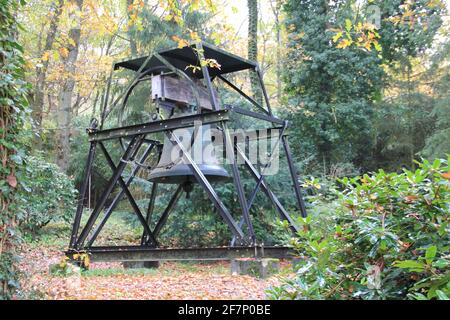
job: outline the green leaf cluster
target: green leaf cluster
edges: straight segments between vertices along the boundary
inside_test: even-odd
[[[25,159],[26,166],[25,171],[20,175],[21,187],[16,197],[17,206],[16,211],[16,217],[22,230],[34,234],[51,221],[63,220],[70,224],[75,208],[75,203],[77,192],[73,185],[72,180],[60,170],[56,164],[49,163],[38,157],[30,156]]]
[[[400,174],[381,171],[353,178],[339,179],[335,188],[330,191],[335,198],[334,210],[320,215],[312,215],[300,221],[305,227],[291,243],[303,258],[297,264],[295,277],[284,281],[281,286],[273,288],[268,292],[270,297],[281,299],[448,299],[450,291],[450,247],[449,224],[450,202],[449,160],[423,161],[415,171],[405,170]]]

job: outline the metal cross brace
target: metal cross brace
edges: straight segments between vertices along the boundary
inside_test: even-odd
[[[162,214],[153,231],[154,236],[157,237],[159,234],[161,230],[166,223],[169,216],[169,215],[175,206],[183,190],[184,184],[180,184],[171,198],[166,208]]]
[[[296,233],[300,230],[289,214],[284,208],[275,195],[270,189],[266,183],[264,178],[257,170],[250,161],[245,155],[239,147],[240,146],[235,146],[239,156],[242,157],[247,168],[255,180],[258,181],[261,179],[261,188],[268,197],[279,213],[282,219],[288,221],[290,225],[291,230]]]
[[[205,176],[201,171],[198,166],[193,160],[182,144],[178,137],[171,131],[164,131],[173,145],[179,147],[182,153],[183,158],[184,158],[198,182],[202,186],[206,192],[208,196],[215,206],[217,210],[229,227],[232,232],[238,239],[242,239],[244,242],[244,234],[241,229],[231,215],[228,210],[219,197]]]
[[[260,172],[260,178],[259,178],[255,187],[249,199],[247,204],[248,210],[250,210],[260,186],[264,177],[264,173],[270,164],[272,162],[275,151],[278,146],[280,141],[281,141],[282,137],[287,126],[285,124],[282,129],[281,133],[278,139],[272,149],[270,155],[270,157]]]
[[[93,243],[102,229],[120,200],[121,200],[125,192],[123,188],[115,197],[111,203],[106,210],[104,215],[101,221],[97,226],[87,243],[87,246],[90,247]],[[141,169],[141,166],[135,166],[129,177],[125,183],[127,187],[131,184],[135,177]],[[140,163],[144,162],[153,149],[156,144],[150,144],[144,152],[139,161]]]
[[[122,193],[125,193],[133,209],[144,229],[145,234],[148,238],[146,242],[150,242],[156,245],[156,240],[154,236],[148,226],[145,219],[140,210],[131,193],[128,188],[129,183],[124,182],[121,176],[118,177],[118,182],[122,189]],[[99,142],[100,146],[109,165],[112,171],[115,172],[117,169],[109,154],[104,146],[103,142]]]
[[[113,190],[122,173],[126,166],[128,160],[134,157],[137,153],[143,141],[144,136],[134,136],[130,142],[121,160],[109,181],[107,187],[102,194],[98,202],[81,233],[76,243],[76,247],[80,248],[83,244],[89,234],[97,219],[101,211],[104,207],[106,203],[107,199]],[[150,230],[146,230],[147,233]]]

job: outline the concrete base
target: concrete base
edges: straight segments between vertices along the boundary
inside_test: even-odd
[[[147,268],[149,269],[158,268],[159,266],[159,261],[125,261],[127,262],[123,262],[123,267],[127,269]]]
[[[271,275],[278,273],[279,269],[279,259],[263,258],[264,259],[250,258],[244,258],[242,259],[236,259],[231,261],[231,273],[234,275],[250,275],[261,278],[265,278]]]

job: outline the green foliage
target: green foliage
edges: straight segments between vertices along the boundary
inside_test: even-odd
[[[287,17],[285,22],[289,35],[287,58],[291,63],[285,74],[286,86],[290,116],[296,135],[292,137],[294,142],[302,146],[301,154],[312,155],[316,158],[315,165],[310,170],[324,168],[325,172],[333,164],[340,162],[353,162],[360,166],[369,153],[372,141],[373,127],[371,123],[374,101],[379,99],[382,86],[383,69],[381,67],[381,60],[375,51],[368,52],[356,47],[337,48],[332,40],[334,33],[330,30],[331,26],[344,25],[346,18],[354,13],[345,1],[337,1],[329,5],[320,0],[314,1],[291,0],[286,2],[284,8]]]
[[[414,158],[426,145],[426,138],[433,134],[435,123],[435,118],[433,113],[434,101],[432,97],[417,92],[407,93],[406,88],[402,87],[404,93],[389,102],[382,102],[376,105],[376,115],[375,122],[377,129],[376,143],[374,145],[370,167],[378,167],[387,170],[394,171],[403,167],[412,168]],[[446,154],[441,154],[438,156],[443,156]]]
[[[416,171],[404,170],[402,174],[386,173],[382,170],[374,174],[338,180],[343,191],[331,190],[331,196],[336,196],[339,206],[324,216],[311,216],[301,221],[305,227],[296,238],[292,240],[292,244],[304,258],[296,267],[296,277],[287,280],[279,287],[272,288],[268,293],[271,298],[282,299],[444,299],[450,294],[449,252],[450,248],[449,223],[450,201],[450,173],[449,160],[422,161]]]
[[[357,5],[352,1],[345,0],[329,2],[320,0],[314,1],[290,0],[284,4],[286,30],[288,34],[287,55],[290,65],[285,74],[286,90],[288,98],[285,102],[290,112],[290,117],[296,134],[292,140],[302,146],[296,155],[301,159],[314,158],[306,169],[310,172],[329,174],[330,168],[337,163],[348,162],[365,171],[383,168],[392,172],[404,167],[414,169],[413,161],[423,149],[422,155],[433,157],[443,157],[448,150],[445,137],[448,132],[447,114],[448,90],[444,92],[446,86],[445,69],[438,72],[423,72],[424,61],[428,59],[427,50],[431,48],[442,25],[442,17],[445,13],[445,6],[442,1],[364,1]],[[340,45],[339,39],[354,26],[366,23],[365,12],[368,6],[376,6],[381,12],[380,26],[377,30],[380,51],[355,45]],[[443,65],[449,51],[439,50],[431,60],[439,60],[438,65]],[[432,91],[425,89],[429,84]]]
[[[450,139],[447,138],[450,136],[450,109],[450,66],[444,62],[450,60],[450,43],[444,43],[432,57],[432,66],[426,76],[428,80],[432,79],[436,80],[433,87],[435,95],[435,97],[431,114],[436,120],[435,123],[435,129],[431,135],[427,138],[425,147],[420,154],[430,159],[442,157],[447,153],[450,153]]]
[[[379,7],[382,19],[379,31],[380,35],[380,42],[382,49],[383,60],[389,63],[401,61],[406,62],[410,57],[414,57],[423,52],[432,45],[433,39],[437,31],[442,24],[442,15],[445,11],[445,5],[440,1],[418,0],[408,3],[402,0],[393,0],[389,1],[379,0],[373,0],[367,5],[375,5]]]
[[[15,215],[15,200],[18,183],[17,173],[21,171],[23,165],[17,155],[25,152],[22,145],[18,139],[23,129],[24,124],[27,120],[29,110],[26,98],[27,86],[24,80],[24,68],[23,49],[16,41],[18,26],[14,15],[17,9],[22,5],[23,1],[0,0],[0,7],[0,164],[0,285],[0,299],[8,299],[18,287],[16,277],[14,247],[18,239],[15,227],[17,222]]]
[[[214,246],[227,245],[227,242],[231,239],[231,235],[226,225],[218,214],[214,211],[210,202],[209,202],[205,193],[198,186],[195,191],[191,193],[189,199],[182,197],[179,204],[177,205],[177,209],[169,219],[163,234],[161,234],[161,239],[164,239],[162,243],[169,243],[172,245],[181,247],[204,246]],[[163,200],[161,204],[164,207],[168,202]],[[193,206],[194,202],[197,205]]]
[[[61,172],[57,165],[49,163],[38,157],[30,156],[25,159],[26,167],[21,178],[21,188],[17,195],[17,207],[16,216],[20,223],[22,230],[34,233],[51,221],[55,221],[61,219],[68,223],[70,222],[75,209],[74,205],[77,192],[73,187],[73,183],[65,174]]]
[[[173,37],[183,37],[190,32],[197,32],[200,37],[204,39],[207,38],[208,30],[206,28],[206,22],[212,18],[213,14],[198,10],[192,10],[191,4],[188,3],[181,8],[182,24],[175,21],[169,21],[162,19],[160,15],[156,13],[151,6],[144,6],[138,13],[138,23],[132,25],[128,32],[130,37],[136,42],[137,52],[141,54],[151,52],[155,50],[176,46],[177,44]]]
[[[375,0],[369,4],[378,6],[382,18],[379,30],[383,63],[390,76],[385,78],[385,88],[389,90],[388,97],[376,106],[376,116],[374,120],[376,131],[376,139],[368,168],[382,168],[393,171],[403,167],[414,169],[413,161],[420,152],[424,155],[432,155],[436,157],[444,157],[449,150],[441,136],[448,127],[438,115],[444,113],[446,109],[439,106],[441,98],[436,89],[431,95],[429,90],[422,89],[430,83],[435,82],[431,86],[435,88],[440,79],[439,73],[435,65],[425,72],[421,69],[428,57],[425,51],[432,47],[438,31],[442,24],[442,17],[445,12],[445,5],[440,1],[429,1],[423,0],[406,3],[400,0],[390,1],[379,1]],[[441,122],[440,126],[444,131],[436,131],[437,120]],[[431,57],[431,63],[436,57]],[[439,153],[436,147],[441,148]]]

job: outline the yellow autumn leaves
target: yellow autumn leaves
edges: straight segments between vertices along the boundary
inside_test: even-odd
[[[184,24],[181,8],[186,5],[189,5],[189,9],[193,11],[197,11],[203,9],[201,8],[206,8],[210,12],[216,12],[216,6],[212,0],[159,0],[159,6],[164,9],[165,13],[166,13],[163,18],[166,21],[173,21],[180,25]]]
[[[349,19],[345,19],[345,25],[343,29],[330,29],[330,31],[334,31],[336,32],[332,39],[333,43],[337,43],[335,48],[344,49],[352,45],[370,52],[373,48],[378,52],[382,52],[382,48],[378,40],[380,36],[376,30],[376,26],[370,23],[365,23],[359,22],[355,24]]]
[[[215,59],[205,58],[203,56],[203,52],[199,52],[197,48],[193,48],[194,52],[196,53],[199,58],[200,64],[200,66],[190,65],[185,68],[188,69],[192,69],[193,74],[194,73],[199,70],[202,69],[200,68],[205,66],[209,68],[215,68],[220,70],[221,69],[221,65]],[[190,45],[191,41],[193,43],[200,42],[201,40],[200,36],[196,32],[192,31],[189,31],[189,35],[190,41],[179,37],[177,36],[172,36],[172,40],[176,42],[177,42],[178,48],[182,48]]]
[[[80,262],[85,268],[89,268],[90,263],[90,259],[89,254],[85,253],[76,253],[78,254],[73,254],[73,260],[76,261]]]

